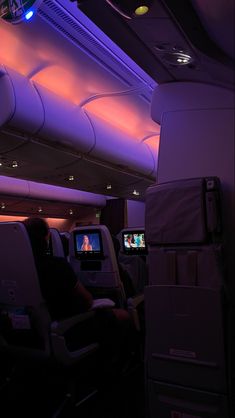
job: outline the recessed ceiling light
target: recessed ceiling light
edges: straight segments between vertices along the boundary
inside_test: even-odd
[[[170,51],[163,53],[161,56],[162,60],[168,64],[175,66],[182,66],[187,65],[193,62],[194,61],[193,57],[188,54],[184,52],[171,52]]]
[[[18,166],[18,162],[17,161],[13,161],[12,164],[12,168],[17,168]]]
[[[2,166],[2,163],[0,161],[0,166]]]
[[[112,185],[111,184],[107,184],[106,189],[108,190],[112,189]]]
[[[136,196],[139,196],[141,194],[136,190],[134,190],[132,194]]]
[[[71,208],[69,211],[70,216],[71,215],[73,215],[73,210]]]
[[[1,205],[1,209],[5,209],[5,207],[6,207],[4,202],[2,202]]]
[[[138,7],[135,10],[135,15],[140,16],[144,15],[145,14],[149,11],[149,7],[145,5],[142,5]]]
[[[40,213],[43,211],[42,207],[39,207],[38,210],[39,214]]]
[[[70,181],[74,181],[74,176],[73,175],[69,175],[68,180]]]

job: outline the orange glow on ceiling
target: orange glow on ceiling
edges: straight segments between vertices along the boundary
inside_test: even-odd
[[[25,75],[29,72],[32,66],[32,60],[35,61],[35,65],[38,63],[38,58],[35,50],[34,54],[31,54],[31,58],[30,63],[25,59],[26,54],[28,54],[28,47],[21,42],[21,41],[15,34],[8,30],[8,26],[2,26],[2,22],[1,20],[0,35],[1,42],[0,53],[0,63],[10,67]],[[35,57],[32,56],[35,55]]]
[[[74,228],[74,220],[67,219],[61,218],[45,218],[49,226],[49,227],[58,229],[60,231],[68,231]],[[24,221],[27,217],[28,216],[14,216],[0,215],[0,222],[20,222]]]
[[[22,221],[27,218],[25,217],[27,216],[20,217],[22,216],[14,216],[0,215],[0,222],[12,222]]]
[[[74,103],[80,103],[83,99],[88,94],[86,85],[83,83],[81,83],[79,79],[74,77],[71,73],[57,65],[52,66],[47,68],[33,76],[32,80],[36,82],[49,90],[66,99]]]
[[[0,28],[1,45],[0,50],[0,62],[26,76],[32,76],[32,80],[73,103],[77,104],[93,95],[120,91],[128,89],[125,85],[94,62],[87,56],[68,42],[64,44],[65,40],[55,31],[36,17],[34,25],[12,25],[2,21]],[[95,100],[85,105],[85,109],[131,136],[138,142],[150,132],[159,131],[159,126],[150,119],[150,106],[136,95],[131,94],[127,96],[114,96]],[[156,150],[156,137],[147,143]]]
[[[145,142],[151,149],[153,153],[156,157],[158,156],[160,141],[160,137],[158,136],[154,136],[150,138],[149,137],[146,141],[145,139]]]

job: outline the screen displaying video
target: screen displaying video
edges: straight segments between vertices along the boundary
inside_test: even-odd
[[[88,230],[85,230],[81,231],[75,231],[74,233],[75,247],[75,253],[78,258],[89,259],[93,259],[98,258],[103,255],[103,252],[101,235],[100,231]]]
[[[127,232],[123,232],[123,249],[124,253],[129,255],[133,254],[138,255],[146,255],[147,253],[147,248],[145,239],[145,235],[144,231],[125,231]]]

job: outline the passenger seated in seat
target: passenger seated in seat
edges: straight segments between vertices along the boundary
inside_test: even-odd
[[[72,268],[65,258],[48,255],[47,251],[50,233],[48,224],[44,219],[38,218],[28,218],[23,221],[28,233],[31,243],[40,284],[42,295],[47,303],[48,309],[53,320],[61,319],[75,315],[90,310],[93,302],[93,298],[89,291],[79,282]],[[95,318],[95,322],[92,330],[103,347],[104,351],[112,357],[117,357],[121,358],[122,354],[125,356],[133,349],[132,342],[132,338],[134,331],[128,312],[122,309],[104,309],[97,311]],[[79,333],[76,329],[70,335],[75,344]]]

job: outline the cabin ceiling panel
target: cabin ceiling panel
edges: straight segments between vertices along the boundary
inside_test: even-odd
[[[1,132],[0,130],[0,158],[5,154],[9,153],[10,151],[15,149],[23,145],[27,142],[27,138],[17,134],[17,133],[11,134],[13,133],[8,133],[3,131]]]
[[[145,189],[154,182],[154,178],[142,178],[138,172],[131,173],[127,167],[121,166],[115,168],[110,164],[98,161],[77,155],[43,144],[31,139],[22,139],[19,145],[10,151],[0,155],[0,161],[2,164],[0,167],[0,175],[35,181],[80,190],[126,198],[143,199]],[[10,141],[12,137],[10,133],[2,133],[0,137],[5,141]],[[131,194],[139,185],[140,196],[134,196]],[[74,177],[73,181],[68,180],[70,176]],[[17,162],[17,167],[13,166],[13,162]],[[106,189],[111,184],[112,189]]]
[[[154,0],[148,14],[130,19],[123,17],[112,9],[105,0],[96,1],[86,0],[78,5],[90,19],[94,22],[151,76],[160,84],[174,80],[193,80],[216,83],[230,88],[234,86],[234,2],[230,1],[216,0],[215,2],[208,0],[185,0],[180,2],[168,0]],[[185,65],[181,65],[176,68],[176,64],[170,56],[181,49],[193,58],[192,63]]]
[[[50,175],[57,169],[66,165],[71,164],[80,157],[64,151],[65,150],[60,150],[35,141],[35,140],[24,138],[6,133],[0,133],[0,143],[7,143],[11,144],[13,137],[13,143],[10,149],[0,154],[0,162],[3,164],[0,167],[0,172],[1,174],[13,176],[21,178],[29,178],[31,177],[40,179],[44,175]],[[18,167],[12,167],[12,162],[15,161],[18,163]]]
[[[126,198],[137,198],[143,200],[143,191],[155,181],[148,179],[141,179],[138,174],[132,175],[129,173],[115,169],[87,159],[82,159],[65,167],[61,167],[60,169],[55,171],[49,176],[42,177],[41,180],[46,183],[56,184],[61,186],[75,188],[75,189],[84,190],[100,194],[109,195]],[[141,188],[141,192],[139,196],[133,196],[133,191],[137,188],[138,184]],[[70,181],[66,180],[72,175],[74,176],[74,181]],[[111,189],[107,188],[111,184]]]

